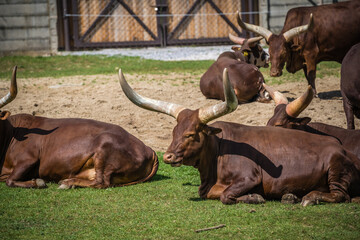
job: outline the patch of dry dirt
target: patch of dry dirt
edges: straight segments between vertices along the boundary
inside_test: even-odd
[[[18,78],[19,93],[16,99],[2,110],[9,110],[12,114],[25,113],[54,118],[67,118],[71,117],[82,118],[88,118],[120,125],[129,132],[157,151],[165,151],[172,138],[172,130],[176,123],[175,119],[167,115],[145,110],[136,106],[129,101],[122,91],[116,74],[112,75],[76,76],[71,77],[55,78],[24,79]],[[200,75],[194,76],[188,74],[150,75],[130,75],[125,73],[126,78],[131,86],[140,94],[147,97],[181,104],[191,109],[215,104],[219,101],[205,99],[199,88]],[[316,83],[319,95],[300,116],[308,116],[317,121],[346,128],[346,120],[342,104],[342,100],[339,88],[339,78],[329,77],[324,79],[317,79]],[[222,120],[257,126],[263,126],[272,115],[275,103],[259,103],[255,102],[241,105],[234,112],[219,119]],[[299,96],[305,91],[307,84],[305,80],[301,82],[283,84],[275,87],[291,100]],[[0,96],[4,96],[8,92],[9,81],[0,81]],[[356,129],[360,126],[359,121],[356,119]]]

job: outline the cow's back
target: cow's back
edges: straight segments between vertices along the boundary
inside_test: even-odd
[[[313,27],[303,34],[293,38],[293,43],[303,45],[305,50],[308,49],[313,49],[315,43],[319,51],[317,58],[317,62],[329,60],[341,62],[345,55],[352,46],[360,41],[360,1],[350,1],[324,5],[313,7],[304,7],[294,8],[288,11],[285,22],[284,27],[281,32],[281,34],[295,27],[308,24],[310,14],[313,14]]]
[[[262,87],[262,83],[264,83],[264,79],[263,76],[257,67],[251,64],[247,64],[246,62],[241,60],[237,54],[232,52],[223,52],[218,58],[216,62],[212,64],[205,74],[201,77],[200,84],[200,88],[204,96],[211,99],[219,99],[224,101],[224,95],[222,81],[222,75],[224,68],[228,69],[229,78],[237,96],[239,102],[241,103],[248,102],[254,99],[257,95]]]
[[[323,136],[294,130],[275,127],[256,127],[224,122],[217,122],[212,125],[222,129],[222,132],[218,135],[221,139],[221,143],[219,156],[222,156],[219,163],[220,169],[224,169],[228,176],[230,172],[234,179],[245,177],[251,172],[261,176],[262,182],[260,193],[269,198],[280,198],[284,193],[288,193],[290,188],[298,196],[303,196],[311,188],[326,191],[327,181],[325,177],[332,159],[346,155],[345,151],[337,140],[331,137]],[[226,180],[226,175],[218,177]]]

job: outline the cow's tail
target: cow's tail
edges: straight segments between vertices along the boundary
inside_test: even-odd
[[[116,186],[116,187],[120,187],[124,186],[133,185],[139,183],[145,182],[151,179],[156,173],[158,169],[159,163],[157,155],[154,150],[153,153],[153,158],[152,156],[153,161],[153,165],[150,173],[145,177],[141,179],[131,182],[123,184],[117,185]]]

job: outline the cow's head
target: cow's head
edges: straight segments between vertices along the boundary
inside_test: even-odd
[[[164,113],[173,117],[177,120],[177,124],[173,130],[173,140],[163,157],[165,163],[170,164],[173,166],[181,166],[182,164],[196,167],[198,166],[200,157],[205,145],[208,143],[209,136],[222,132],[221,129],[215,128],[207,125],[208,122],[234,111],[238,105],[238,101],[233,89],[228,78],[227,70],[225,67],[223,74],[223,80],[225,101],[209,107],[203,107],[196,110],[190,110],[180,105],[146,98],[139,95],[129,86],[120,69],[119,72],[119,78],[121,86],[126,96],[135,104],[148,110]]]
[[[237,20],[240,27],[244,29],[258,34],[264,37],[269,46],[270,61],[271,65],[270,74],[273,77],[277,77],[282,75],[282,70],[286,62],[289,65],[292,58],[291,53],[299,51],[299,46],[292,44],[291,40],[295,37],[311,28],[313,24],[312,14],[310,14],[309,24],[293,28],[283,33],[278,35],[274,34],[269,30],[265,28],[243,22],[240,17],[239,12],[237,15]]]
[[[275,91],[270,87],[263,83],[264,87],[273,99],[275,101],[276,105],[273,116],[268,120],[267,126],[277,126],[287,128],[297,129],[301,126],[305,125],[311,121],[311,118],[307,117],[301,118],[296,117],[309,105],[313,98],[314,94],[310,85],[308,87],[306,92],[301,96],[295,100],[290,103],[289,104],[287,98],[277,91]]]
[[[267,68],[268,66],[269,68],[269,56],[267,52],[262,48],[259,42],[264,38],[262,37],[258,37],[247,39],[235,36],[231,34],[229,34],[229,36],[230,40],[237,44],[241,45],[240,47],[236,46],[231,47],[235,52],[239,51],[244,57],[247,63],[252,64],[258,67],[258,68],[263,67]]]
[[[12,77],[11,82],[10,89],[8,93],[3,97],[0,100],[0,109],[12,101],[13,100],[14,100],[17,94],[17,88],[16,75],[17,67],[16,65],[13,69]],[[0,110],[0,120],[6,120],[10,114],[10,112],[6,111],[2,111]]]

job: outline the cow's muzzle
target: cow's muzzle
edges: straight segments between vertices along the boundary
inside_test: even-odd
[[[163,156],[163,161],[167,164],[171,164],[172,167],[178,167],[182,165],[182,159],[178,159],[174,153],[165,153]]]
[[[271,69],[270,72],[270,76],[273,77],[278,77],[282,75],[282,70],[274,69],[276,70]]]

